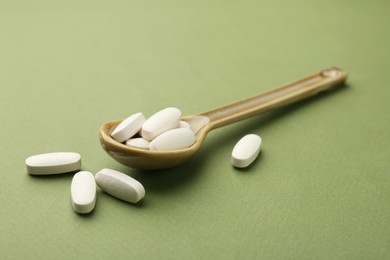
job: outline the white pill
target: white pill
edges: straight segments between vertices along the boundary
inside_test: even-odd
[[[248,134],[239,140],[236,144],[232,152],[231,158],[231,162],[233,166],[240,168],[243,168],[249,166],[257,157],[260,151],[261,147],[262,140],[260,136],[253,134]]]
[[[104,191],[112,196],[127,202],[135,203],[141,200],[145,195],[145,190],[142,184],[133,178],[121,172],[110,169],[105,168],[100,171],[95,175],[95,179],[98,186]]]
[[[191,130],[186,128],[179,128],[171,130],[165,132],[154,139],[150,144],[150,149],[153,150],[165,151],[168,150],[174,150],[183,149],[189,147],[194,144],[195,140],[195,136]]]
[[[137,113],[128,117],[124,120],[115,128],[111,134],[111,135],[115,140],[119,142],[123,142],[128,139],[135,135],[141,128],[146,119],[142,113]]]
[[[126,145],[132,147],[134,147],[140,149],[149,149],[150,141],[147,140],[143,138],[131,138],[126,141]]]
[[[75,212],[82,214],[90,213],[94,208],[96,203],[96,183],[93,174],[87,171],[80,171],[74,175],[71,185],[71,194],[72,206]]]
[[[180,121],[179,128],[186,128],[190,129],[190,124],[185,121]]]
[[[152,140],[162,133],[167,131],[178,127],[180,123],[181,112],[178,108],[170,107],[162,110],[156,113],[146,120],[142,126],[141,133],[142,137],[148,140]]]
[[[44,175],[57,174],[69,172],[79,170],[81,166],[81,158],[80,154],[72,152],[56,152],[52,153],[48,153],[36,155],[26,158],[25,163],[27,168],[27,172],[32,175]]]

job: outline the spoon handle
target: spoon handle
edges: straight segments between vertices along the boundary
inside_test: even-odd
[[[341,86],[346,79],[348,75],[346,72],[338,68],[333,67],[308,76],[293,82],[283,85],[247,99],[242,100],[232,104],[228,105],[201,114],[199,115],[209,117],[209,125],[212,130],[253,116],[273,109],[282,107],[315,95],[320,92],[332,89],[337,86]]]

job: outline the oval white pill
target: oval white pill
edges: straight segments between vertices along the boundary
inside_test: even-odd
[[[142,184],[133,178],[121,172],[110,169],[105,168],[100,171],[95,175],[95,179],[97,184],[102,190],[116,198],[123,200],[128,202],[135,203],[141,200],[145,195],[145,190]]]
[[[149,149],[150,141],[147,140],[143,138],[131,138],[126,141],[126,145],[128,146],[137,148],[142,149]]]
[[[135,135],[141,128],[146,119],[142,113],[137,113],[128,117],[124,120],[115,128],[111,134],[112,138],[119,142],[123,142]]]
[[[81,165],[81,158],[80,154],[72,152],[54,152],[52,153],[48,153],[35,155],[27,158],[25,161],[27,172],[32,175],[44,175],[57,174],[75,171],[80,169]]]
[[[169,107],[159,111],[146,120],[142,127],[141,132],[141,136],[147,140],[152,140],[159,135],[171,129],[177,128],[180,123],[180,118],[182,114],[179,109],[173,107]]]
[[[236,144],[232,152],[231,158],[231,162],[233,166],[240,168],[243,168],[249,166],[257,157],[260,151],[261,147],[262,140],[260,136],[253,134],[248,134],[239,140]]]
[[[75,212],[82,214],[90,213],[94,208],[96,203],[96,183],[93,174],[87,171],[80,171],[74,175],[71,185],[71,194],[72,206]]]
[[[186,128],[190,129],[190,124],[188,122],[184,121],[180,121],[179,128]]]
[[[179,128],[171,130],[165,132],[154,139],[150,144],[150,149],[153,150],[165,151],[168,150],[174,150],[183,149],[189,147],[194,144],[195,140],[195,136],[191,130],[187,128]]]

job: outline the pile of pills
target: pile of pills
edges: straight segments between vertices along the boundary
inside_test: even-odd
[[[159,111],[146,119],[142,113],[136,113],[128,117],[115,127],[111,134],[112,138],[121,143],[124,143],[128,146],[140,149],[145,149],[163,151],[181,149],[189,147],[195,143],[195,135],[190,129],[190,125],[186,122],[181,120],[182,112],[177,108],[173,107],[169,107]],[[262,140],[260,136],[253,134],[248,134],[238,141],[233,150],[231,157],[231,161],[232,165],[238,168],[243,168],[249,166],[257,157],[260,151]]]
[[[182,113],[178,108],[172,107],[168,107],[157,112],[147,119],[146,119],[142,113],[136,113],[128,117],[119,124],[116,127],[111,134],[112,138],[119,142],[138,149],[147,149],[159,151],[175,150],[187,148],[191,146],[195,143],[195,134],[191,131],[190,126],[187,122],[181,120]]]
[[[90,171],[80,171],[81,165],[81,158],[80,154],[72,152],[58,152],[56,153],[47,153],[32,156],[26,159],[25,163],[29,174],[34,175],[48,175],[79,171],[72,177],[71,188],[71,200],[74,211],[80,214],[85,214],[90,212],[95,208],[96,200],[96,186],[112,196],[127,202],[136,203],[145,197],[145,190],[142,184],[133,178],[121,172],[105,168],[98,172],[95,176]]]

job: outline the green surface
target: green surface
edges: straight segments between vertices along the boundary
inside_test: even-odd
[[[390,66],[389,1],[210,1],[1,1],[0,6],[0,52],[1,184],[0,259],[390,259],[390,165],[389,76]],[[198,113],[251,96],[330,66],[338,66],[349,72],[348,86],[295,105],[213,131],[199,153],[189,163],[174,169],[151,173],[140,172],[122,166],[103,153],[98,140],[98,128],[104,123],[141,111],[147,116],[167,106],[177,106],[186,114]],[[141,204],[133,205],[114,199],[99,190],[96,210],[86,217],[73,213],[70,201],[71,174],[47,177],[31,177],[26,172],[24,161],[28,156],[51,151],[76,151],[82,155],[83,169],[94,173],[105,167],[125,172],[144,184],[147,194]],[[236,170],[230,164],[230,153],[235,143],[247,132],[263,136],[263,151],[257,161],[248,170]]]

